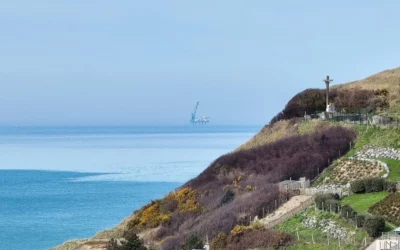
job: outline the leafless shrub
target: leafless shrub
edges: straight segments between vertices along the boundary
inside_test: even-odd
[[[260,248],[272,248],[276,249],[290,244],[292,239],[289,235],[283,232],[276,231],[272,231],[267,229],[262,229],[260,230],[246,230],[241,234],[236,236],[232,236],[228,237],[227,249],[234,250],[240,250]]]
[[[170,234],[172,233],[170,229],[164,226],[160,226],[160,228],[155,232],[154,237],[155,240],[160,240],[164,238]]]
[[[376,111],[374,110],[385,108],[388,106],[388,94],[384,90],[376,91],[357,88],[351,88],[343,90],[331,89],[329,94],[330,102],[335,104],[336,108],[339,110],[344,110],[347,112],[357,112],[361,110]],[[318,111],[324,111],[326,108],[326,93],[324,89],[307,89],[294,96],[287,104],[284,109],[271,120],[270,125],[280,120],[291,119],[297,117],[303,117],[305,113],[309,114],[313,114]]]
[[[161,245],[163,250],[177,250],[180,245],[184,242],[184,237],[180,235],[176,235],[178,236],[174,236],[166,238]]]
[[[165,201],[164,207],[165,211],[170,211],[171,218],[168,224],[156,234],[158,238],[165,238],[165,234],[168,235],[162,247],[167,250],[179,247],[186,235],[196,235],[201,238],[207,235],[211,238],[222,232],[229,234],[235,225],[240,224],[248,225],[251,219],[256,215],[261,216],[273,211],[289,197],[280,193],[277,182],[290,178],[295,179],[305,176],[311,179],[328,166],[328,159],[332,160],[339,157],[339,150],[342,155],[348,150],[349,142],[355,140],[355,131],[337,126],[323,129],[316,133],[288,138],[258,147],[234,152],[222,156],[216,160],[201,174],[184,185],[198,190],[198,200],[203,207],[202,211],[193,213],[182,213],[174,210],[175,204]],[[243,247],[251,241],[261,246],[272,247],[289,241],[283,234],[276,234],[269,231],[263,231],[256,234],[265,241],[253,239],[249,235],[244,238],[236,239],[237,245]],[[228,188],[235,193],[233,200],[221,206],[221,199]],[[245,248],[231,248],[226,249],[247,249]]]
[[[167,199],[163,199],[160,205],[160,208],[161,212],[165,214],[175,211],[178,205],[178,201],[174,199],[170,199],[166,198]]]

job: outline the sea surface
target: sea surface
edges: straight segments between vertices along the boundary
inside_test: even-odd
[[[166,194],[197,175],[219,156],[229,152],[252,137],[262,127],[219,127],[205,126],[157,127],[0,127],[0,249],[27,250],[48,249],[69,240],[90,237],[99,231],[115,226],[134,211],[153,199],[161,198]]]

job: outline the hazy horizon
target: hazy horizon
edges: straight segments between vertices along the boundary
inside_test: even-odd
[[[35,1],[18,0],[0,3],[0,28],[2,32],[0,51],[2,58],[0,62],[0,126],[143,126],[148,125],[171,126],[188,124],[195,102],[200,101],[198,116],[209,116],[213,125],[265,125],[279,112],[293,95],[307,88],[324,88],[322,80],[327,74],[331,76],[336,84],[361,79],[381,71],[399,66],[400,52],[397,48],[400,41],[397,24],[400,20],[397,11],[400,7],[400,2],[392,0],[384,3],[373,1],[349,1],[322,2],[314,0],[305,2],[288,1],[272,2],[258,0],[253,2],[227,1],[211,1],[191,2],[174,0],[166,2],[144,1],[56,1],[41,0]]]

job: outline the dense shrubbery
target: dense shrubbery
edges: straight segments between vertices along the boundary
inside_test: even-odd
[[[361,180],[356,180],[352,182],[351,183],[351,187],[350,187],[352,192],[355,193],[365,193],[365,187],[364,182],[361,178]]]
[[[357,215],[356,218],[356,223],[357,227],[363,227],[365,222],[365,216],[363,215]]]
[[[315,203],[318,209],[321,210],[331,211],[337,213],[339,209],[340,205],[338,199],[339,201],[339,196],[336,194],[325,194],[321,195],[317,195],[315,199]]]
[[[355,139],[355,134],[353,130],[348,129],[341,127],[330,127],[328,129],[308,135],[296,136],[280,140],[274,143],[269,144],[256,148],[234,152],[223,156],[219,158],[208,168],[196,178],[190,181],[188,185],[196,189],[202,186],[209,181],[214,180],[220,175],[226,175],[233,171],[243,171],[254,174],[261,174],[269,176],[269,182],[276,182],[290,178],[297,179],[304,176],[311,179],[317,176],[319,170],[321,171],[328,166],[328,159],[333,160],[339,156],[339,150],[343,155],[348,149],[349,143]]]
[[[121,244],[118,244],[117,240],[113,239],[110,240],[107,245],[107,250],[148,250],[148,248],[144,246],[144,245],[143,241],[139,239],[139,238],[135,233],[129,232],[125,235],[125,240],[121,240]]]
[[[271,120],[271,124],[284,119],[289,119],[297,117],[303,117],[305,113],[309,114],[314,113],[317,111],[323,111],[326,109],[325,90],[319,89],[307,89],[293,97],[287,104],[282,112],[277,115]],[[335,91],[331,91],[330,97],[335,97]]]
[[[388,184],[384,179],[379,177],[374,177],[376,178],[372,178],[362,179],[351,182],[351,191],[354,193],[365,193],[376,192],[380,192],[388,188]]]
[[[352,89],[348,89],[344,91],[336,91],[336,96],[332,99],[337,109],[346,111],[347,112],[357,112],[361,110],[366,110],[373,111],[376,109],[375,102],[375,91],[356,88]]]
[[[187,183],[178,191],[170,194],[163,199],[146,206],[135,214],[135,218],[129,223],[131,230],[135,230],[162,225],[155,233],[154,237],[159,240],[163,238],[162,249],[167,250],[174,249],[182,245],[187,235],[209,236],[213,238],[222,232],[228,235],[237,224],[248,225],[250,219],[271,212],[288,199],[287,194],[281,194],[276,183],[282,180],[291,178],[295,179],[305,176],[312,179],[321,171],[328,166],[328,159],[333,160],[339,156],[339,151],[343,153],[347,151],[349,142],[355,140],[355,131],[337,126],[333,127],[323,128],[312,134],[287,138],[262,146],[245,150],[236,151],[220,157],[214,162],[201,174]],[[278,233],[262,231],[254,233],[260,236],[271,236],[270,240],[263,238],[254,240],[252,234],[246,233],[234,236],[230,235],[227,240],[227,249],[241,249],[229,247],[234,245],[233,240],[241,247],[248,242],[255,241],[266,247],[280,244],[287,239]],[[150,220],[148,215],[153,215]]]
[[[227,235],[224,233],[219,233],[218,235],[214,237],[210,243],[210,248],[214,250],[222,250],[226,249],[227,241]]]
[[[232,190],[228,189],[225,193],[221,200],[221,205],[224,205],[230,202],[234,199],[235,194]]]
[[[289,235],[283,232],[277,231],[273,231],[263,228],[264,229],[249,230],[245,230],[241,233],[234,236],[229,236],[228,239],[227,245],[225,249],[233,250],[237,250],[263,248],[270,248],[277,249],[281,247],[285,246],[291,243],[292,239]]]
[[[331,89],[329,94],[330,102],[335,104],[336,109],[347,112],[357,112],[361,110],[373,111],[380,110],[388,107],[388,91],[384,89],[374,91],[357,88],[343,90]],[[324,111],[326,108],[325,89],[308,89],[296,95],[288,102],[283,111],[278,114],[271,120],[271,124],[284,119],[289,119],[297,117],[303,117],[305,113],[310,114],[320,111]]]
[[[316,195],[315,201],[316,207],[320,210],[331,211],[329,212],[339,213],[340,211],[340,216],[347,220],[351,220],[359,227],[364,227],[368,234],[373,237],[379,236],[382,231],[384,230],[385,222],[382,218],[376,217],[366,217],[363,215],[358,215],[356,211],[351,207],[347,205],[341,206],[338,200],[339,199],[337,195],[329,194],[325,194],[323,195]]]
[[[376,237],[380,236],[382,232],[383,232],[385,227],[385,220],[379,217],[366,217],[364,223],[364,228],[371,237]]]
[[[199,249],[203,249],[204,245],[204,244],[200,238],[196,236],[192,235],[187,238],[186,238],[185,242],[180,248],[180,250],[188,250]]]
[[[349,219],[354,219],[352,220],[356,219],[357,215],[357,212],[351,207],[347,205],[343,205],[345,206],[342,206],[340,210],[342,218],[343,217]]]

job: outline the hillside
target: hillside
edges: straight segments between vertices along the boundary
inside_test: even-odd
[[[334,85],[333,88],[342,89],[351,89],[358,88],[370,90],[381,89],[387,89],[391,94],[390,100],[394,101],[400,97],[400,67],[392,69],[386,70],[368,77],[364,79],[344,84]]]
[[[386,89],[390,93],[388,97],[389,105],[388,113],[395,113],[400,111],[400,67],[393,69],[387,70],[373,75],[361,80],[352,82],[345,84],[340,84],[333,87],[339,90],[346,90],[358,88],[367,90]]]
[[[304,177],[312,180],[318,177],[317,183],[327,183],[325,179],[333,180],[333,184],[344,184],[360,179],[354,171],[340,169],[348,161],[348,157],[364,152],[366,146],[399,148],[400,135],[397,130],[370,129],[365,126],[317,120],[303,121],[304,112],[311,114],[324,108],[324,90],[311,89],[300,93],[290,100],[283,111],[279,114],[254,137],[234,151],[218,158],[198,176],[159,200],[153,201],[137,211],[116,228],[99,234],[92,239],[71,242],[57,249],[104,249],[110,238],[120,239],[128,234],[137,233],[148,246],[163,250],[183,249],[188,239],[194,236],[202,239],[207,235],[212,241],[212,245],[225,249],[271,248],[284,247],[291,250],[300,245],[308,247],[309,242],[296,240],[296,234],[283,224],[272,229],[266,229],[256,223],[248,224],[252,219],[274,213],[277,208],[295,194],[281,192],[278,186],[279,181]],[[372,113],[396,111],[400,94],[400,68],[380,73],[359,81],[335,86],[332,91],[332,100],[340,108],[348,111],[367,110]],[[340,216],[308,211],[285,224],[301,227],[302,219],[321,216],[341,225],[341,227],[355,232],[358,240],[366,237],[365,231],[359,231],[347,220],[343,220]],[[384,162],[390,162],[389,180],[397,180],[397,173],[400,173],[400,165],[397,160],[377,157]],[[335,203],[358,207],[356,200],[340,200]],[[367,210],[387,195],[377,195],[368,206]],[[378,168],[373,177],[379,178],[383,170]],[[347,180],[340,177],[343,171],[349,171]],[[302,233],[308,237],[311,229],[303,228]],[[361,246],[347,242],[351,250]],[[382,208],[376,208],[375,211],[387,211]],[[359,167],[363,169],[364,163],[360,162]],[[369,177],[366,171],[365,178]]]

